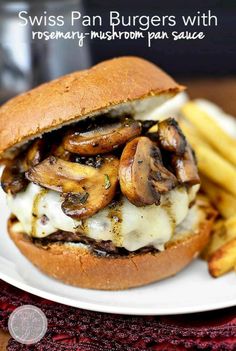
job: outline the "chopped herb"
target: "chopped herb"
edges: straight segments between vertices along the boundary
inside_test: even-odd
[[[80,198],[79,199],[80,203],[84,204],[87,200],[89,196],[89,194],[90,193],[86,192],[82,194],[80,194]]]
[[[110,188],[111,185],[109,177],[106,173],[105,176],[105,188],[106,190]]]
[[[80,193],[74,194],[70,193],[66,196],[66,200],[65,201],[69,202],[71,204],[75,204],[79,203],[84,204],[87,200],[89,196],[89,193],[87,192],[83,192],[85,193]]]

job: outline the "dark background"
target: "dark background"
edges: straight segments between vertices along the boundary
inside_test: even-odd
[[[155,42],[151,48],[147,48],[146,44],[139,41],[125,40],[109,42],[101,41],[93,42],[91,46],[93,63],[104,59],[116,56],[129,54],[142,56],[155,62],[172,74],[179,76],[193,77],[194,76],[222,76],[236,74],[236,0],[201,0],[197,1],[177,0],[128,0],[126,1],[116,0],[110,1],[88,0],[84,2],[86,14],[98,14],[103,15],[104,19],[108,17],[109,11],[116,10],[125,15],[129,14],[132,15],[160,15],[172,14],[179,18],[184,14],[194,14],[199,10],[203,11],[211,9],[213,14],[218,15],[218,26],[206,27],[193,27],[190,31],[201,31],[203,28],[207,34],[205,39],[201,40],[183,40],[179,41],[167,40],[159,40]],[[179,22],[173,30],[180,31],[186,30]],[[109,27],[106,22],[104,27]]]

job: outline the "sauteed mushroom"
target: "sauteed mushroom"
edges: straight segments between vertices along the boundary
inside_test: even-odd
[[[141,131],[141,123],[131,119],[127,118],[122,121],[105,124],[101,126],[97,126],[90,130],[86,132],[82,131],[73,131],[67,135],[64,139],[63,145],[65,149],[73,153],[77,153],[81,155],[94,155],[106,153],[111,151],[121,145],[126,143],[130,139],[140,135]]]
[[[26,168],[28,168],[36,165],[40,162],[41,162],[44,156],[46,147],[45,140],[41,139],[37,139],[37,140],[33,142],[33,143],[28,150],[28,151],[26,154],[25,160],[26,164]]]
[[[200,183],[200,179],[198,173],[196,162],[193,151],[189,145],[187,145],[186,150],[183,156],[173,155],[172,160],[172,165],[175,170],[176,176],[179,182],[191,185],[199,184]]]
[[[87,186],[87,190],[85,190],[80,193],[68,193],[65,198],[64,202],[62,204],[62,209],[65,214],[73,218],[78,220],[85,219],[93,215],[108,205],[112,200],[115,195],[116,186],[118,181],[111,183],[111,178],[107,175],[103,175],[103,184],[100,182],[102,179],[97,183],[90,186]],[[106,186],[106,177],[109,177],[109,186]],[[117,180],[117,174],[116,177]]]
[[[47,188],[64,193],[66,195],[65,200],[62,205],[62,209],[67,215],[77,219],[83,219],[91,216],[109,204],[114,197],[118,180],[118,169],[119,163],[118,159],[111,155],[106,156],[100,168],[96,168],[82,164],[70,162],[51,156],[36,166],[30,169],[26,174],[28,179],[33,182]]]
[[[27,186],[28,182],[28,181],[25,177],[23,166],[23,162],[20,160],[12,160],[4,169],[1,178],[1,185],[3,189],[6,193],[16,194],[19,192],[24,191]]]
[[[37,165],[37,166],[30,168],[26,175],[29,180],[46,188],[65,193],[72,192],[79,192],[83,191],[82,184],[88,177],[94,177],[96,174],[96,169],[79,164],[66,161],[53,156],[50,156],[42,162]]]
[[[32,166],[36,165],[38,163],[42,160],[45,147],[45,143],[40,138],[31,145],[25,155],[20,157],[9,162],[9,163],[5,168],[2,175],[1,180],[2,187],[4,191],[8,193],[15,194],[21,191],[25,190],[28,183],[28,181],[25,176],[25,172]]]
[[[69,151],[65,150],[63,146],[60,144],[61,145],[53,146],[52,149],[52,155],[61,159],[68,161],[70,161],[71,155],[71,153]]]
[[[185,151],[187,144],[186,139],[179,126],[177,122],[174,118],[169,118],[158,123],[158,134],[160,146],[162,148],[165,150],[172,152],[178,155],[183,155]]]
[[[159,148],[147,137],[138,137],[128,143],[124,149],[120,161],[119,174],[120,184],[122,193],[128,198],[130,202],[137,206],[141,206],[154,204],[159,204],[161,194],[168,192],[177,185],[177,180],[175,176],[163,166]]]

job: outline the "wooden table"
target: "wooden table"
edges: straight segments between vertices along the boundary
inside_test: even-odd
[[[180,80],[181,83],[186,85],[188,89],[187,90],[191,98],[204,98],[209,100],[215,103],[228,113],[236,116],[236,76],[231,78],[226,78],[194,79],[186,79]]]

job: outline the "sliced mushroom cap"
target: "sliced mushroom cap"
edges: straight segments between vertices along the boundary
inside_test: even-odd
[[[193,151],[189,145],[187,145],[186,150],[183,156],[173,155],[171,162],[175,172],[177,178],[180,183],[185,184],[191,185],[200,184],[200,179],[196,162],[195,156],[193,152]]]
[[[91,168],[96,171],[95,175],[90,177],[85,181],[83,183],[83,190],[80,194],[70,193],[66,196],[65,200],[62,205],[62,209],[66,215],[70,216],[76,219],[84,219],[89,217],[93,215],[108,205],[113,199],[115,195],[118,182],[118,176],[119,160],[112,156],[105,157],[102,165],[100,168],[96,168],[89,166],[84,165],[82,167]]]
[[[158,134],[160,147],[164,149],[165,150],[172,152],[178,155],[183,155],[185,151],[187,144],[186,139],[176,120],[173,118],[169,118],[158,123]]]
[[[71,157],[71,153],[69,151],[65,150],[63,146],[61,145],[55,145],[57,146],[53,146],[51,151],[53,156],[54,156],[61,159],[68,161],[70,161]]]
[[[65,193],[72,192],[79,192],[83,191],[82,184],[86,179],[91,178],[96,176],[96,170],[95,168],[76,163],[71,162],[52,156],[50,156],[42,162],[34,167],[30,168],[26,175],[27,179],[43,187],[56,191]]]
[[[163,165],[161,155],[160,149],[154,144],[152,150],[151,149],[150,166],[150,179],[152,186],[155,190],[157,192],[161,194],[164,194],[168,192],[174,188],[178,185],[178,183],[177,179],[173,173],[171,172]]]
[[[27,186],[28,182],[28,181],[25,177],[24,169],[22,169],[22,164],[24,163],[19,160],[15,161],[16,160],[12,160],[4,169],[1,178],[1,185],[3,190],[7,193],[16,194],[22,191],[24,191]]]
[[[118,182],[118,178],[119,160],[112,155],[108,155],[102,159],[103,161],[100,167],[96,168],[90,166],[82,165],[84,167],[95,170],[95,174],[87,179],[83,185],[83,192],[88,193],[88,197],[87,201],[84,206],[83,201],[82,202],[78,209],[78,215],[75,214],[75,218],[86,218],[97,212],[99,210],[107,206],[112,200],[115,195],[116,189]],[[65,212],[69,215],[68,208]],[[64,205],[64,211],[66,208]],[[81,210],[83,213],[80,214]]]
[[[9,192],[12,194],[16,194],[21,191],[24,191],[27,186],[28,182],[25,176],[25,172],[31,167],[39,163],[43,159],[45,152],[45,143],[42,139],[38,139],[32,143],[28,149],[29,150],[24,150],[18,158],[13,160],[8,163],[3,172],[1,179],[1,184],[4,191],[8,193]]]
[[[71,162],[74,162],[82,164],[96,168],[100,168],[102,165],[104,161],[104,156],[100,155],[92,156],[88,157],[84,156],[81,156],[77,154],[71,154],[70,159]]]
[[[54,157],[50,157],[31,169],[26,174],[28,179],[33,182],[47,188],[66,194],[65,199],[62,205],[63,210],[67,215],[77,219],[83,219],[91,216],[109,204],[112,200],[115,194],[116,188],[118,181],[118,172],[119,160],[111,155],[104,157],[104,159],[100,168],[96,168],[82,164],[70,162]]]
[[[116,173],[116,181],[111,180],[110,176],[103,174],[103,185],[101,181],[91,184],[87,184],[87,189],[80,193],[68,193],[65,198],[64,202],[62,204],[62,209],[65,214],[73,218],[78,220],[85,219],[93,215],[105,207],[111,202],[115,195],[118,180],[118,176]],[[106,177],[109,177],[109,187],[106,186]]]
[[[146,137],[138,137],[128,143],[124,149],[121,157],[119,171],[119,179],[122,193],[127,197],[130,202],[137,206],[142,206],[160,203],[160,196],[174,188],[177,184],[177,180],[175,176],[163,166],[160,151],[156,144]]]
[[[42,161],[45,155],[46,148],[46,144],[44,139],[37,139],[37,140],[33,142],[33,143],[29,148],[26,154],[25,160],[26,164],[26,168],[28,168],[36,165]]]
[[[119,146],[126,143],[129,140],[141,134],[141,126],[140,122],[130,119],[126,118],[121,122],[115,122],[94,127],[93,129],[86,132],[80,131],[73,131],[67,135],[64,139],[63,144],[64,148],[68,151],[82,155],[94,155],[101,154],[109,152],[113,150]]]

